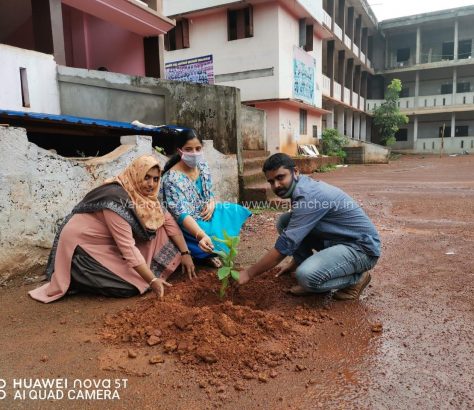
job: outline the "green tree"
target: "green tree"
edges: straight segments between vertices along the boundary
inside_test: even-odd
[[[348,142],[347,138],[339,133],[337,129],[328,128],[323,131],[322,136],[322,152],[324,155],[335,156],[345,158],[346,152],[342,149]]]
[[[374,112],[374,123],[378,130],[382,144],[388,146],[393,145],[396,141],[395,135],[400,127],[408,123],[409,119],[405,114],[401,113],[398,105],[400,97],[399,96],[402,89],[402,82],[398,79],[393,79],[387,88],[385,100]]]

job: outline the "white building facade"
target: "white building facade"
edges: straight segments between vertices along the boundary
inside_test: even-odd
[[[165,41],[165,70],[169,78],[187,81],[199,81],[240,88],[242,103],[265,110],[267,119],[266,148],[271,152],[297,153],[297,144],[314,144],[321,134],[323,116],[326,112],[322,107],[323,78],[322,73],[323,38],[330,38],[330,31],[322,24],[323,14],[322,1],[250,1],[243,3],[239,1],[164,1],[164,13],[177,21],[176,29],[168,35]]]

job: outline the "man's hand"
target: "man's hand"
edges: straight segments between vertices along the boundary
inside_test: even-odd
[[[170,287],[173,285],[160,278],[156,278],[156,280],[153,280],[150,286],[155,293],[161,299],[164,295],[164,288],[165,286]]]
[[[209,203],[206,204],[202,212],[201,213],[201,217],[202,217],[204,221],[208,221],[211,219],[216,206],[214,199],[210,199]]]
[[[195,266],[192,259],[191,255],[187,254],[182,256],[181,264],[183,273],[187,274],[190,280],[192,280],[197,277],[195,270]]]
[[[280,270],[276,273],[275,277],[279,277],[284,275],[287,274],[291,274],[295,272],[298,265],[295,261],[293,258],[290,262],[280,267]]]
[[[239,279],[237,282],[238,286],[240,286],[244,285],[249,282],[251,278],[250,277],[247,270],[243,270],[239,272]]]

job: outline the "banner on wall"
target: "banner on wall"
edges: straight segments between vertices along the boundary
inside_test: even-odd
[[[294,47],[293,54],[293,96],[295,99],[299,99],[309,104],[314,105],[315,99],[315,81],[316,61],[314,58],[299,47]]]
[[[213,57],[212,55],[208,55],[179,61],[171,62],[165,64],[165,76],[167,80],[172,80],[205,84],[214,84]]]

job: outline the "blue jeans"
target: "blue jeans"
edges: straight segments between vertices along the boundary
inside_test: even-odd
[[[295,262],[299,265],[296,271],[296,277],[299,284],[307,290],[317,293],[323,293],[332,290],[342,289],[355,284],[359,281],[362,273],[373,268],[378,261],[378,257],[368,255],[347,245],[341,244],[325,248],[322,239],[318,236],[316,232],[310,232],[304,240],[293,256]],[[276,224],[277,230],[281,234],[288,224],[291,216],[290,211],[280,216]],[[317,249],[317,253],[312,252]]]

